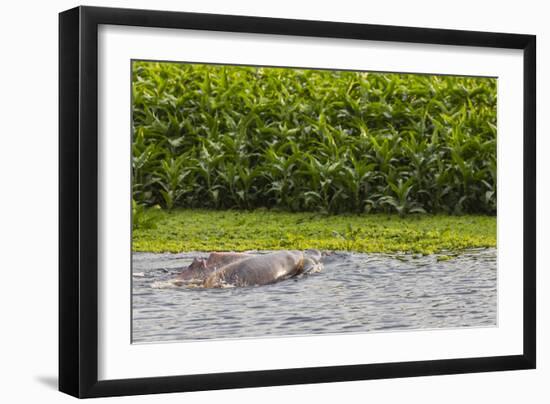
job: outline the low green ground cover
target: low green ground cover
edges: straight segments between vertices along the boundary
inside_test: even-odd
[[[141,209],[134,214],[133,250],[155,252],[208,251],[241,251],[259,249],[301,249],[314,248],[330,250],[344,250],[360,252],[380,252],[385,253],[408,252],[426,254],[449,251],[456,252],[464,249],[496,246],[496,217],[488,216],[412,215],[404,217],[382,214],[352,214],[330,215],[311,213],[294,213],[265,210],[245,211],[226,210],[220,211],[197,209],[178,209],[171,211],[156,209]]]

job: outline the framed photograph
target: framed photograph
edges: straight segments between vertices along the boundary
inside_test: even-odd
[[[536,361],[535,216],[535,36],[527,35],[159,11],[79,7],[59,14],[59,144],[60,149],[59,390],[79,398],[509,370],[534,369]]]

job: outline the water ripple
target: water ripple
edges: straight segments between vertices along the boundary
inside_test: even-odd
[[[152,289],[151,284],[169,280],[196,257],[206,255],[202,253],[161,254],[137,253],[133,255],[133,339],[135,343],[208,339],[301,335],[354,332],[385,331],[409,329],[496,326],[496,249],[480,249],[466,252],[448,261],[437,261],[437,256],[394,256],[379,254],[337,253],[328,257],[321,272],[271,285],[256,287],[217,289],[179,288]]]

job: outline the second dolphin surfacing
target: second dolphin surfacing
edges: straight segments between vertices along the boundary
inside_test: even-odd
[[[308,250],[304,252],[295,250],[282,250],[263,254],[253,253],[212,252],[207,259],[196,259],[173,280],[177,285],[188,284],[210,288],[233,286],[238,287],[264,285],[287,279],[300,274],[321,269],[321,253],[317,250]]]

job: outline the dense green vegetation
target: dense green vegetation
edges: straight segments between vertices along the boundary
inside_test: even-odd
[[[411,215],[401,218],[397,215],[373,214],[353,214],[327,215],[306,212],[296,213],[271,211],[266,209],[253,211],[221,211],[181,209],[170,211],[155,209],[146,209],[137,213],[143,224],[133,232],[133,251],[166,252],[228,250],[240,251],[260,249],[301,249],[314,248],[330,250],[347,250],[365,252],[410,252],[426,254],[445,251],[453,253],[468,248],[496,246],[496,217],[485,216]]]
[[[496,214],[496,79],[483,78],[243,67],[144,62],[133,62],[133,197],[146,223],[148,214],[143,207],[158,205],[167,208],[253,209],[260,207],[286,211],[311,211],[337,213],[396,212],[402,215],[414,212]],[[418,251],[494,244],[494,221],[480,218],[445,218],[441,226],[431,218],[402,221],[384,216],[328,217],[313,222],[311,233],[306,224],[277,231],[279,219],[300,220],[310,215],[263,217],[269,215],[183,211],[174,216],[163,212],[158,242],[144,229],[135,232],[134,247],[139,250],[174,250],[220,248],[273,248],[302,234],[304,239],[295,245],[310,246],[314,238],[321,248],[348,246],[349,240],[333,236],[331,232],[345,232],[344,224],[349,218],[350,234],[360,234],[350,245],[360,250],[392,251],[401,249]],[[253,223],[234,235],[234,229],[217,226],[217,215],[242,215]],[[454,228],[455,224],[467,227],[466,233]],[[395,228],[403,224],[407,226],[404,232]],[[482,223],[480,234],[475,231],[478,223]]]

